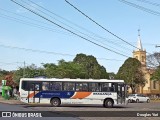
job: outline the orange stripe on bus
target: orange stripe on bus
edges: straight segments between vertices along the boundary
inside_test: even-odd
[[[71,98],[76,99],[81,99],[89,96],[92,92],[78,92]]]
[[[37,93],[36,91],[34,95],[34,92],[32,93],[31,93],[26,97],[31,98],[35,97],[33,96],[36,95],[38,92]]]

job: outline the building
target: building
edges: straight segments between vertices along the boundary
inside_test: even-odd
[[[142,66],[142,70],[144,74],[145,80],[146,78],[146,82],[145,86],[141,87],[143,86],[139,86],[136,91],[138,93],[142,93],[147,95],[158,96],[160,95],[160,83],[158,81],[154,81],[150,80],[152,73],[153,75],[154,70],[152,69],[147,68],[146,61],[146,51],[147,50],[143,49],[141,40],[140,36],[140,32],[138,35],[137,48],[137,49],[133,51],[133,58],[135,58],[139,60],[141,62]]]

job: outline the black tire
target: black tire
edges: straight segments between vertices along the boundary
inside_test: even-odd
[[[151,100],[147,99],[147,103],[150,103],[150,101]]]
[[[128,103],[131,103],[131,100],[129,98]]]
[[[136,103],[139,103],[139,99],[136,99]]]
[[[104,107],[108,108],[112,108],[114,103],[113,102],[111,99],[108,99],[104,101]]]
[[[51,101],[51,105],[54,107],[56,107],[60,106],[61,102],[59,98],[53,98]]]

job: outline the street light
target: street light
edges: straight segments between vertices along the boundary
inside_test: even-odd
[[[160,45],[156,45],[155,47],[160,47]]]

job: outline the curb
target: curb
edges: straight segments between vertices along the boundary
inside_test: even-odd
[[[6,102],[2,101],[0,101],[0,103],[8,104],[12,104],[15,105],[13,104],[19,105],[23,103],[19,103],[11,101]]]
[[[9,104],[15,104],[17,105],[24,104],[18,100],[11,100],[13,99],[6,100],[2,98],[0,98],[0,103]]]

